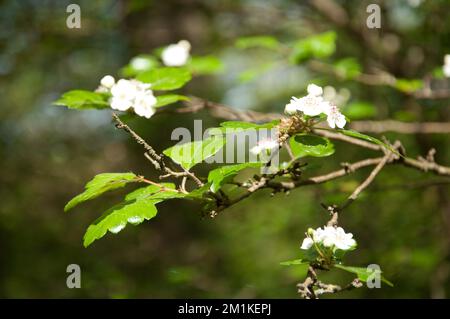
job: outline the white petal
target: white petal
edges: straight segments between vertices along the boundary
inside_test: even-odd
[[[101,79],[100,84],[104,87],[110,89],[115,83],[115,78],[110,75],[106,75]]]
[[[314,84],[309,84],[307,88],[308,95],[309,94],[315,96],[321,96],[323,93],[323,89],[321,87]]]
[[[297,113],[298,109],[296,105],[294,103],[290,103],[286,105],[285,108],[284,112],[289,115],[293,115]]]
[[[110,104],[112,109],[118,110],[121,111],[125,111],[129,109],[132,105],[132,103],[130,100],[121,98],[119,97],[113,97],[111,100]]]
[[[443,67],[443,72],[446,77],[450,77],[450,64],[445,64]]]
[[[446,65],[450,65],[450,54],[446,54],[444,57],[444,64]]]
[[[134,57],[130,62],[132,68],[139,71],[148,69],[150,67],[151,63],[149,60],[141,57]]]
[[[337,127],[342,129],[345,126],[346,122],[345,116],[341,114],[339,114],[335,122]]]
[[[312,247],[314,242],[313,241],[311,238],[307,237],[303,240],[301,247],[302,248],[300,249],[307,250]]]
[[[179,41],[182,42],[177,44],[172,44],[165,48],[161,54],[161,58],[166,66],[184,66],[189,58],[189,52],[190,44],[188,48],[187,43]]]

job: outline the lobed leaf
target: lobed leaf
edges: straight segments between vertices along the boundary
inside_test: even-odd
[[[65,106],[72,109],[103,109],[109,107],[108,98],[108,94],[100,93],[93,92],[84,90],[74,90],[64,93],[61,98],[52,103],[55,105]]]
[[[242,170],[246,168],[256,168],[261,166],[261,163],[257,163],[253,162],[254,163],[244,163],[232,165],[222,166],[216,169],[210,171],[208,177],[208,182],[211,184],[210,189],[213,192],[217,192],[221,187],[221,186],[225,184],[231,180]]]
[[[345,266],[341,264],[334,264],[335,267],[343,270],[357,275],[358,279],[366,283],[369,278],[369,277],[374,275],[374,271],[369,271],[367,268],[361,267]],[[393,284],[384,277],[381,274],[381,270],[380,272],[380,277],[381,281],[387,284],[388,286],[393,287]]]
[[[219,135],[215,135],[205,139],[182,144],[178,144],[167,149],[162,152],[168,156],[177,163],[186,169],[190,169],[192,167],[208,158],[218,152],[225,144],[226,140],[223,136]]]
[[[299,158],[308,156],[317,157],[324,157],[332,155],[335,151],[334,146],[329,139],[321,137],[316,135],[302,133],[291,137],[289,141],[290,146],[293,153],[296,159]]]
[[[152,84],[151,89],[154,90],[174,90],[179,88],[183,86],[191,80],[191,74],[186,68],[170,67],[163,67],[161,68],[155,68],[138,74],[136,78],[140,81]]]
[[[85,201],[95,198],[108,191],[123,187],[128,183],[136,181],[137,177],[134,173],[103,173],[95,176],[91,181],[86,184],[84,192],[78,195],[68,202],[65,207],[63,211],[67,211],[75,206]]]
[[[174,94],[168,94],[166,95],[160,95],[156,97],[157,101],[155,107],[161,107],[167,105],[172,104],[179,101],[185,101],[190,99],[186,96]]]

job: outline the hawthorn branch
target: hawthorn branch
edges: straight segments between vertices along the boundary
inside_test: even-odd
[[[180,166],[182,170],[181,172],[175,171],[167,166],[164,160],[165,156],[159,154],[141,137],[133,130],[127,125],[114,113],[112,113],[112,117],[116,123],[116,128],[121,129],[125,131],[130,134],[135,141],[139,144],[143,146],[146,151],[144,155],[154,166],[156,170],[162,171],[166,173],[165,175],[161,175],[160,179],[170,177],[181,178],[188,177],[192,179],[199,187],[203,186],[203,184],[197,176],[193,173]],[[186,181],[182,181],[181,187],[183,191],[183,188]]]
[[[191,96],[189,101],[184,101],[184,107],[176,109],[171,108],[158,110],[156,114],[169,113],[195,113],[204,110],[210,112],[213,117],[220,118],[227,120],[234,120],[254,122],[267,122],[284,118],[283,114],[273,113],[265,113],[249,110],[240,110],[218,103],[213,102],[197,97]],[[403,134],[441,134],[450,133],[450,122],[440,122],[408,123],[390,120],[383,121],[352,121],[349,125],[350,128],[358,131],[365,132],[379,133],[388,132],[395,132]],[[355,145],[359,141],[360,144],[371,144],[374,150],[381,149],[376,145],[337,133],[314,130],[315,133],[324,136],[345,141],[353,140]]]

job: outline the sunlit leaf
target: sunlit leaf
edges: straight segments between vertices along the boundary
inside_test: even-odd
[[[65,106],[69,108],[76,109],[103,109],[109,107],[108,98],[109,98],[107,94],[99,93],[83,90],[73,90],[63,94],[57,101],[53,102],[53,104],[58,105]]]
[[[223,147],[226,141],[221,135],[216,135],[205,139],[182,144],[178,144],[163,151],[163,153],[168,156],[177,163],[184,167],[185,169],[189,169],[199,163],[203,161],[216,153]]]
[[[156,97],[157,101],[155,107],[161,107],[167,105],[172,104],[179,101],[185,101],[190,99],[186,96],[174,94],[168,94],[166,95],[160,95]]]
[[[250,37],[242,37],[237,40],[235,44],[237,48],[244,49],[258,47],[270,49],[277,49],[280,45],[280,44],[276,38],[269,36],[252,36]]]
[[[299,158],[307,156],[318,157],[324,157],[332,155],[334,152],[334,145],[328,139],[318,136],[310,134],[306,134],[298,134],[290,138],[289,142],[293,155],[294,153],[295,158]]]
[[[67,203],[64,209],[66,211],[83,202],[95,198],[108,191],[123,187],[128,183],[133,182],[137,180],[137,176],[132,173],[103,173],[95,176],[91,181],[86,184],[84,192],[78,195],[71,200]]]
[[[177,89],[183,86],[191,80],[191,74],[188,70],[184,68],[168,67],[164,67],[160,68],[157,68],[138,74],[137,79],[143,82],[152,84],[151,89],[154,90],[172,90]]]
[[[362,267],[345,266],[340,264],[336,264],[335,267],[343,270],[357,275],[358,279],[364,282],[368,282],[367,281],[370,277],[375,275],[375,270],[370,269]],[[385,283],[389,286],[393,287],[393,284],[384,277],[381,275],[381,271],[379,272],[380,278],[380,280]]]
[[[231,180],[242,170],[246,168],[256,168],[261,166],[261,163],[243,163],[239,164],[222,166],[210,171],[208,177],[208,182],[211,183],[210,190],[213,192],[217,192],[221,187],[223,185]]]

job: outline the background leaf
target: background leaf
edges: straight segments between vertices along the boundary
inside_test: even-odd
[[[347,116],[351,119],[359,119],[370,118],[375,117],[377,113],[377,109],[372,103],[366,102],[354,102],[344,107],[344,111],[346,115]]]
[[[223,71],[224,66],[220,60],[214,56],[210,55],[208,56],[193,56],[187,64],[186,66],[191,73],[199,75],[214,74]]]
[[[245,49],[258,47],[270,49],[277,49],[280,45],[280,44],[277,39],[271,36],[262,36],[240,37],[235,43],[236,48]]]
[[[335,72],[341,77],[347,80],[349,80],[353,79],[361,74],[361,66],[358,61],[354,58],[345,58],[338,61],[334,64]]]
[[[320,34],[311,36],[300,40],[294,43],[292,52],[290,56],[290,61],[294,63],[299,63],[313,57],[316,58],[324,58],[329,56],[333,54],[335,50],[336,34],[334,31],[330,31]]]

